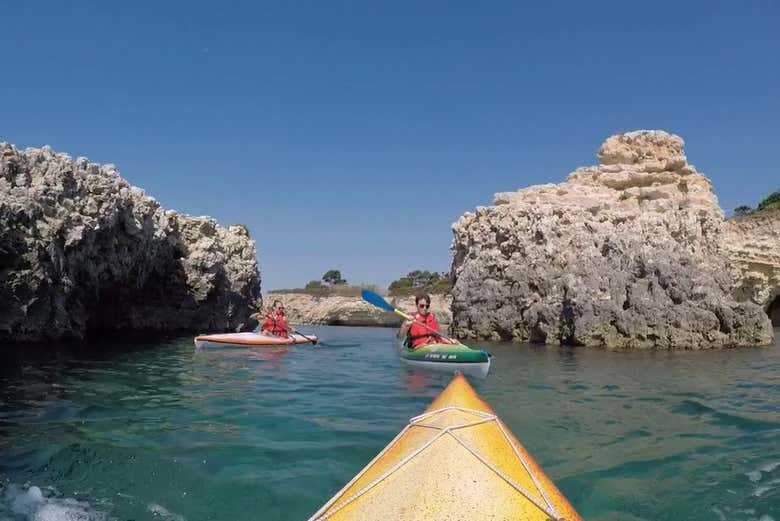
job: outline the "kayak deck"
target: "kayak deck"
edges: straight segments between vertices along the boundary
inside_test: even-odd
[[[199,335],[194,340],[196,347],[200,348],[209,347],[255,347],[282,346],[304,344],[317,340],[316,336],[312,335],[306,335],[308,338],[298,334],[293,334],[288,338],[284,338],[260,333],[248,332],[230,333],[206,335]]]
[[[354,520],[377,519],[412,520],[435,519],[466,520],[511,520],[544,521],[554,520],[581,521],[581,518],[526,450],[486,403],[480,398],[462,375],[458,375],[422,415],[412,418],[408,426],[367,466],[309,520]]]

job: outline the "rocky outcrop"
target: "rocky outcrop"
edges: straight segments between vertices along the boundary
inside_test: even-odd
[[[299,293],[278,294],[274,293],[266,296],[265,301],[269,306],[277,299],[283,301],[289,320],[294,324],[364,326],[397,327],[401,324],[402,319],[396,314],[381,310],[365,302],[359,297],[331,296],[315,296]],[[444,329],[451,323],[452,314],[450,310],[451,296],[432,295],[431,309]],[[407,313],[415,312],[414,297],[387,297],[388,301],[394,306]]]
[[[757,212],[747,216],[730,220],[726,229],[725,239],[723,243],[730,259],[733,275],[736,281],[736,295],[739,300],[752,301],[764,308],[775,326],[780,326],[780,210],[775,209]]]
[[[513,193],[495,194],[494,205],[463,216],[454,224],[453,297],[453,331],[456,335],[548,343],[603,346],[614,349],[633,348],[692,349],[770,344],[772,337],[771,324],[762,309],[753,303],[736,301],[731,293],[733,282],[721,241],[728,227],[708,179],[687,162],[682,138],[660,131],[640,131],[610,137],[598,151],[599,165],[575,170],[564,183],[535,186]]]
[[[50,148],[19,150],[5,143],[0,144],[0,340],[22,341],[79,338],[101,332],[196,330],[232,330],[247,320],[251,306],[258,304],[260,285],[255,246],[244,226],[221,227],[210,217],[191,217],[164,210],[155,200],[123,180],[113,165],[99,165],[53,152]]]

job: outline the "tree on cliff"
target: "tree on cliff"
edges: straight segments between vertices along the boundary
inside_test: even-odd
[[[322,280],[326,283],[332,286],[335,285],[345,285],[347,282],[347,280],[342,278],[342,276],[339,270],[331,269],[322,276]]]
[[[776,191],[768,196],[758,205],[757,210],[759,211],[771,209],[780,209],[780,190]]]
[[[775,191],[760,202],[755,209],[749,206],[743,205],[734,209],[734,216],[739,217],[743,217],[758,212],[775,209],[780,209],[780,191]]]
[[[408,273],[407,275],[391,283],[388,289],[391,295],[396,296],[408,295],[420,292],[438,294],[448,293],[451,289],[451,283],[446,273],[441,273],[417,270]]]

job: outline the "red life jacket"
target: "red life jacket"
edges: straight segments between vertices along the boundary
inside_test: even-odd
[[[288,324],[285,315],[272,312],[270,312],[267,317],[261,329],[264,332],[268,332],[272,335],[284,338],[288,338]]]
[[[420,313],[416,313],[411,317],[415,320],[409,330],[407,338],[413,349],[422,345],[438,342],[439,337],[433,334],[427,329],[420,324],[423,323],[435,331],[440,332],[441,329],[435,318],[433,313],[429,313],[425,318]]]

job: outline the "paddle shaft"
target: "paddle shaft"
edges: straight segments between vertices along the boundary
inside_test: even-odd
[[[310,338],[303,334],[297,330],[292,328],[290,328],[293,333],[301,336],[310,342],[314,345],[317,345],[318,341],[318,340]]]

